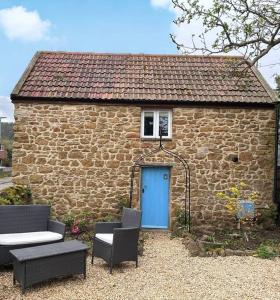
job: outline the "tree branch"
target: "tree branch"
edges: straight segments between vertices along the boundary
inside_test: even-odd
[[[179,42],[174,34],[170,35],[173,43],[175,43],[178,49],[191,53],[198,51],[211,54],[227,52],[234,50],[243,51],[247,59],[251,59],[251,64],[256,64],[258,60],[265,56],[270,50],[280,43],[280,2],[272,0],[254,0],[250,1],[246,0],[214,0],[211,8],[205,8],[200,2],[200,0],[190,0],[186,1],[180,0],[172,0],[173,5],[181,11],[181,15],[173,22],[178,25],[185,23],[189,24],[197,20],[203,21],[203,31],[198,36],[200,40],[200,46],[195,41],[196,36],[193,35],[191,45],[185,45]],[[212,31],[220,29],[214,42],[210,46],[206,41],[206,36]]]

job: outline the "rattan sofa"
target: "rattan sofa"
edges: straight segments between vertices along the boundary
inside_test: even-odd
[[[63,241],[65,233],[65,225],[57,221],[50,220],[50,207],[46,205],[8,205],[4,206],[0,206],[0,265],[12,264],[12,257],[9,252],[10,250],[15,249],[35,246]]]
[[[121,222],[102,222],[96,223],[95,229],[95,233],[93,237],[92,265],[93,263],[93,258],[98,257],[102,258],[109,264],[110,270],[111,274],[113,266],[118,264],[123,261],[136,261],[136,268],[138,265],[138,245],[139,233],[141,221],[141,211],[136,210],[128,208],[124,208]]]

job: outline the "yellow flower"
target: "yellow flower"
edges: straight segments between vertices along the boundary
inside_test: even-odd
[[[247,186],[245,182],[241,181],[240,184],[241,187],[246,187]]]
[[[219,197],[223,197],[224,195],[224,193],[220,192],[219,191],[216,195]]]
[[[237,194],[238,196],[240,192],[239,191],[237,187],[235,186],[233,187],[231,187],[230,190],[233,194],[237,196]]]

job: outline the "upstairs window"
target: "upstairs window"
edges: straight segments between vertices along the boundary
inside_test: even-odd
[[[144,110],[142,111],[141,122],[141,137],[144,138],[159,138],[160,136],[160,128],[161,130],[163,139],[164,138],[171,138],[171,133],[172,115],[170,110]]]

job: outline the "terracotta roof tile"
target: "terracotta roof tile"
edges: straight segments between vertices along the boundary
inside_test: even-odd
[[[153,100],[171,102],[175,101],[192,102],[220,102],[269,103],[276,102],[276,97],[255,68],[249,68],[245,60],[241,57],[223,56],[194,56],[172,55],[114,54],[81,53],[61,52],[38,52],[12,93],[12,99],[30,98],[59,100],[60,98],[64,100],[138,100],[149,101]]]

